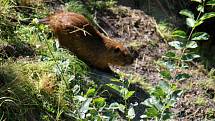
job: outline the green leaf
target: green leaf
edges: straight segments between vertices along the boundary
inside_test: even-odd
[[[207,2],[206,5],[208,5],[215,6],[215,0],[211,0]]]
[[[215,17],[215,12],[208,12],[210,13],[206,13],[199,19],[201,20],[205,20],[210,18]]]
[[[118,92],[119,92],[119,94],[124,98],[122,99],[126,100],[132,96],[135,92],[136,91],[129,91],[128,89],[121,86],[116,85],[112,84],[106,84],[106,85],[115,90]]]
[[[155,87],[155,89],[151,94],[157,98],[162,98],[160,99],[165,98],[166,94],[165,91],[160,87],[159,86]]]
[[[198,5],[197,10],[197,11],[204,12],[204,6],[202,5]]]
[[[192,61],[192,60],[200,57],[200,56],[196,54],[189,53],[184,55],[183,54],[182,59],[184,61],[188,61],[186,62]]]
[[[148,107],[152,107],[151,108],[156,106],[158,108],[156,109],[161,109],[162,107],[163,106],[159,104],[159,100],[157,100],[157,98],[152,94],[154,96],[152,96],[149,98],[145,100],[143,100],[145,101],[140,103]]]
[[[89,88],[85,96],[88,97],[94,97],[92,96],[96,95],[96,89],[95,88],[91,88],[90,90]]]
[[[122,112],[124,113],[125,111],[125,106],[116,102],[115,103],[111,103],[109,107],[109,109],[114,110],[118,109]]]
[[[191,42],[187,43],[186,48],[190,48],[193,49],[198,47],[197,43],[194,41],[189,41]]]
[[[154,107],[150,107],[152,108],[147,108],[146,116],[147,115],[149,117],[153,118],[154,117],[158,117],[159,115],[159,111]]]
[[[173,36],[176,37],[183,38],[183,39],[187,38],[186,34],[187,33],[182,30],[177,30],[173,32]]]
[[[160,86],[162,90],[166,93],[170,93],[171,90],[170,85],[170,84],[165,81],[160,81],[159,84],[159,88]]]
[[[195,34],[194,32],[191,38],[191,40],[208,40],[209,38],[209,34],[208,34],[205,32],[196,32]]]
[[[196,27],[200,25],[205,21],[203,20],[209,19],[213,17],[215,17],[215,12],[209,12],[211,13],[206,13],[198,20],[196,22],[194,27]]]
[[[202,3],[202,0],[190,0],[192,1],[200,3]]]
[[[133,107],[131,105],[128,110],[128,112],[127,116],[129,119],[133,119],[135,116],[135,111]]]
[[[186,24],[190,27],[194,27],[196,22],[193,18],[186,18]]]
[[[128,89],[126,88],[122,88],[120,92],[124,100],[126,100],[132,96],[135,92],[136,91],[128,91]]]
[[[180,74],[177,74],[175,78],[176,80],[181,81],[182,81],[191,77],[191,75],[184,73]]]
[[[186,9],[183,10],[182,9],[179,13],[182,15],[186,16],[190,18],[193,18],[194,20],[194,14],[192,13],[193,12]]]
[[[171,41],[173,42],[169,42],[168,44],[176,49],[182,49],[182,47],[183,43],[178,41]]]
[[[165,57],[171,58],[175,58],[176,57],[176,53],[171,51],[167,51],[169,52],[165,53]]]
[[[97,99],[96,97],[93,101],[96,107],[99,108],[103,107],[106,103],[105,100],[105,98],[99,97]]]
[[[172,78],[171,75],[170,71],[166,70],[167,71],[161,71],[160,73],[163,78],[170,80]]]

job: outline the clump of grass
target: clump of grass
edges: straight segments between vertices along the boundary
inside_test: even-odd
[[[54,52],[55,58],[59,58],[63,59],[54,61],[52,59],[45,61],[32,61],[22,60],[14,62],[7,62],[0,66],[0,75],[3,80],[3,86],[0,87],[1,107],[3,113],[0,115],[4,118],[8,118],[9,115],[11,115],[8,120],[15,120],[14,117],[18,117],[21,119],[26,120],[30,117],[27,118],[28,112],[32,112],[32,115],[39,115],[39,117],[43,117],[46,113],[49,119],[53,118],[60,118],[60,113],[59,110],[65,111],[64,108],[68,109],[67,105],[72,102],[71,97],[70,100],[66,99],[66,96],[73,96],[71,89],[73,87],[77,84],[81,84],[80,80],[86,72],[84,68],[77,66],[82,64],[73,56],[71,54],[68,58],[64,58],[64,61],[62,55],[58,56]],[[41,114],[37,114],[33,109],[40,110]],[[63,64],[58,64],[59,68],[56,67],[58,63],[63,61]],[[71,111],[76,109],[70,108]],[[55,117],[55,115],[59,115],[58,117]],[[74,60],[69,60],[69,58],[73,59]],[[69,87],[65,84],[68,83]],[[57,70],[60,68],[61,71]],[[84,85],[84,81],[82,84]]]
[[[9,18],[16,18],[17,16],[16,11],[15,13],[15,9],[12,9],[11,6],[16,5],[12,2],[14,1],[8,0],[0,0],[0,22],[1,20],[0,25],[0,39],[6,39],[6,40],[14,37],[11,35],[13,35],[16,28],[16,24],[12,23]]]

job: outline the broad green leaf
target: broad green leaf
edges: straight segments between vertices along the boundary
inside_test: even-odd
[[[171,51],[167,51],[169,52],[165,53],[165,57],[171,58],[175,58],[176,57],[176,53]]]
[[[181,81],[182,81],[191,77],[191,75],[184,73],[180,74],[177,74],[175,78],[176,80]]]
[[[150,107],[152,108],[147,108],[146,116],[147,115],[149,117],[153,118],[154,117],[158,117],[159,115],[159,111],[154,107]]]
[[[215,6],[215,0],[211,0],[207,2],[206,5],[208,5]]]
[[[202,3],[202,0],[190,0],[192,1],[199,2],[197,3]]]
[[[90,88],[89,90],[88,88],[86,95],[84,96],[88,97],[91,97],[95,95],[96,93],[96,89],[92,88]]]
[[[196,42],[194,41],[189,41],[191,42],[187,43],[186,48],[193,48],[191,49],[196,48],[198,47],[198,46]]]
[[[144,100],[145,101],[140,103],[142,104],[149,107],[153,107],[154,106],[153,103],[156,102],[156,98],[154,97],[150,97],[152,98],[146,98],[148,99]]]
[[[121,88],[120,86],[112,84],[106,84],[106,85],[115,90],[118,92],[120,92]]]
[[[161,71],[160,73],[163,78],[170,80],[172,78],[171,75],[170,71],[166,71],[168,70],[164,71]]]
[[[205,13],[200,19],[195,22],[195,26],[193,27],[196,27],[200,25],[205,21],[203,20],[209,19],[213,17],[215,17],[215,12],[211,12],[209,13]]]
[[[128,112],[127,116],[129,119],[133,119],[135,116],[135,111],[133,107],[131,105],[128,110]]]
[[[173,36],[176,37],[183,38],[184,40],[187,36],[186,37],[186,32],[185,32],[182,30],[177,30],[173,32]]]
[[[126,88],[116,85],[112,84],[107,84],[107,86],[111,87],[111,88],[120,93],[120,95],[124,98],[122,99],[126,100],[132,96],[135,92],[136,91],[130,91]]]
[[[105,98],[99,97],[97,99],[96,97],[93,101],[96,107],[99,108],[103,107],[106,103],[105,100]]]
[[[166,94],[165,92],[161,87],[157,86],[153,92],[151,94],[157,98],[165,98]]]
[[[196,22],[193,18],[186,18],[186,24],[190,27],[194,27],[194,26]]]
[[[205,32],[196,32],[195,34],[194,32],[191,38],[191,40],[208,40],[209,38],[209,34],[208,34]]]
[[[197,10],[197,11],[204,12],[204,6],[202,5],[198,5]]]
[[[206,13],[199,19],[201,20],[205,20],[210,18],[215,17],[215,12],[208,12],[210,13]]]
[[[200,20],[197,20],[194,27],[192,28],[194,28],[202,24],[204,21]]]
[[[182,15],[186,16],[190,18],[193,18],[194,20],[194,14],[192,13],[193,12],[186,9],[183,10],[182,9],[179,13]]]
[[[189,53],[184,55],[183,54],[182,59],[184,61],[188,61],[186,62],[192,61],[192,60],[200,57],[200,56],[196,54]]]
[[[118,109],[122,112],[124,113],[125,109],[125,106],[116,102],[115,103],[111,103],[109,107],[109,109],[114,110]]]
[[[165,93],[170,93],[171,87],[170,89],[170,84],[169,84],[165,81],[160,81],[159,84],[159,88],[160,86]]]
[[[132,96],[135,92],[136,91],[128,91],[128,89],[126,88],[122,88],[120,91],[121,94],[124,100],[126,100]]]
[[[174,70],[176,67],[176,63],[173,61],[169,60],[161,63],[163,64],[162,65],[166,67],[166,68],[170,70]]]
[[[177,41],[171,41],[173,42],[169,42],[168,44],[176,49],[182,49],[182,44],[184,43]]]
[[[136,91],[128,91],[128,93],[127,93],[125,98],[126,100],[132,96],[135,92]]]

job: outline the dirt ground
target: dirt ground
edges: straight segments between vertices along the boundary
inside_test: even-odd
[[[156,20],[151,16],[149,16],[142,11],[123,6],[118,6],[115,8],[98,11],[97,18],[101,27],[107,32],[109,36],[124,43],[125,45],[129,46],[132,52],[136,54],[136,59],[134,64],[128,67],[120,68],[120,70],[126,73],[136,73],[142,76],[146,79],[148,83],[154,85],[162,79],[159,73],[159,68],[155,62],[162,57],[163,54],[171,49],[163,40],[159,35],[156,30]],[[175,107],[171,110],[176,114],[173,117],[174,120],[184,121],[185,120],[193,120],[198,121],[206,119],[214,119],[215,115],[214,108],[215,110],[214,92],[215,92],[214,88],[208,88],[206,82],[215,84],[215,82],[208,79],[208,75],[206,75],[206,71],[200,63],[194,62],[194,63],[189,70],[182,70],[177,69],[172,71],[172,74],[178,73],[178,72],[191,74],[193,76],[187,80],[180,82],[176,82],[175,83],[173,79],[172,82],[177,84],[178,88],[184,89],[184,93],[177,102]]]

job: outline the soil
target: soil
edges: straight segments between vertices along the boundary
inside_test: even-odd
[[[135,63],[133,65],[125,67],[116,67],[123,71],[127,73],[137,73],[145,77],[149,80],[154,80],[151,82],[156,82],[160,79],[158,71],[155,66],[154,61],[158,59],[163,55],[166,50],[167,52],[167,46],[159,35],[156,31],[156,21],[151,17],[147,15],[142,11],[133,9],[128,8],[130,7],[119,6],[116,8],[108,9],[106,10],[98,11],[97,17],[102,28],[107,32],[110,37],[114,38],[119,41],[120,41],[129,47],[131,51],[136,57]]]
[[[153,17],[146,14],[141,10],[133,9],[129,7],[121,6],[117,6],[117,7],[100,11],[98,11],[96,16],[98,20],[99,24],[106,32],[111,37],[116,39],[120,41],[129,47],[132,52],[136,55],[136,59],[134,64],[130,66],[126,67],[113,67],[113,71],[119,69],[119,70],[129,74],[138,74],[144,77],[147,81],[147,83],[154,85],[158,83],[162,79],[159,73],[160,69],[155,62],[160,59],[161,59],[163,54],[171,49],[163,40],[156,31],[156,21]],[[214,88],[208,89],[207,86],[202,86],[202,82],[203,83],[208,80],[208,76],[205,74],[207,73],[203,66],[200,63],[194,62],[189,70],[185,69],[178,69],[171,72],[174,76],[175,73],[187,73],[193,76],[189,78],[190,79],[180,82],[176,82],[175,83],[173,79],[172,82],[177,84],[178,88],[184,90],[184,92],[177,102],[174,108],[170,109],[174,112],[173,120],[177,120],[181,121],[186,120],[192,120],[215,119],[215,113]],[[201,99],[203,100],[202,103],[204,104],[201,104]]]

